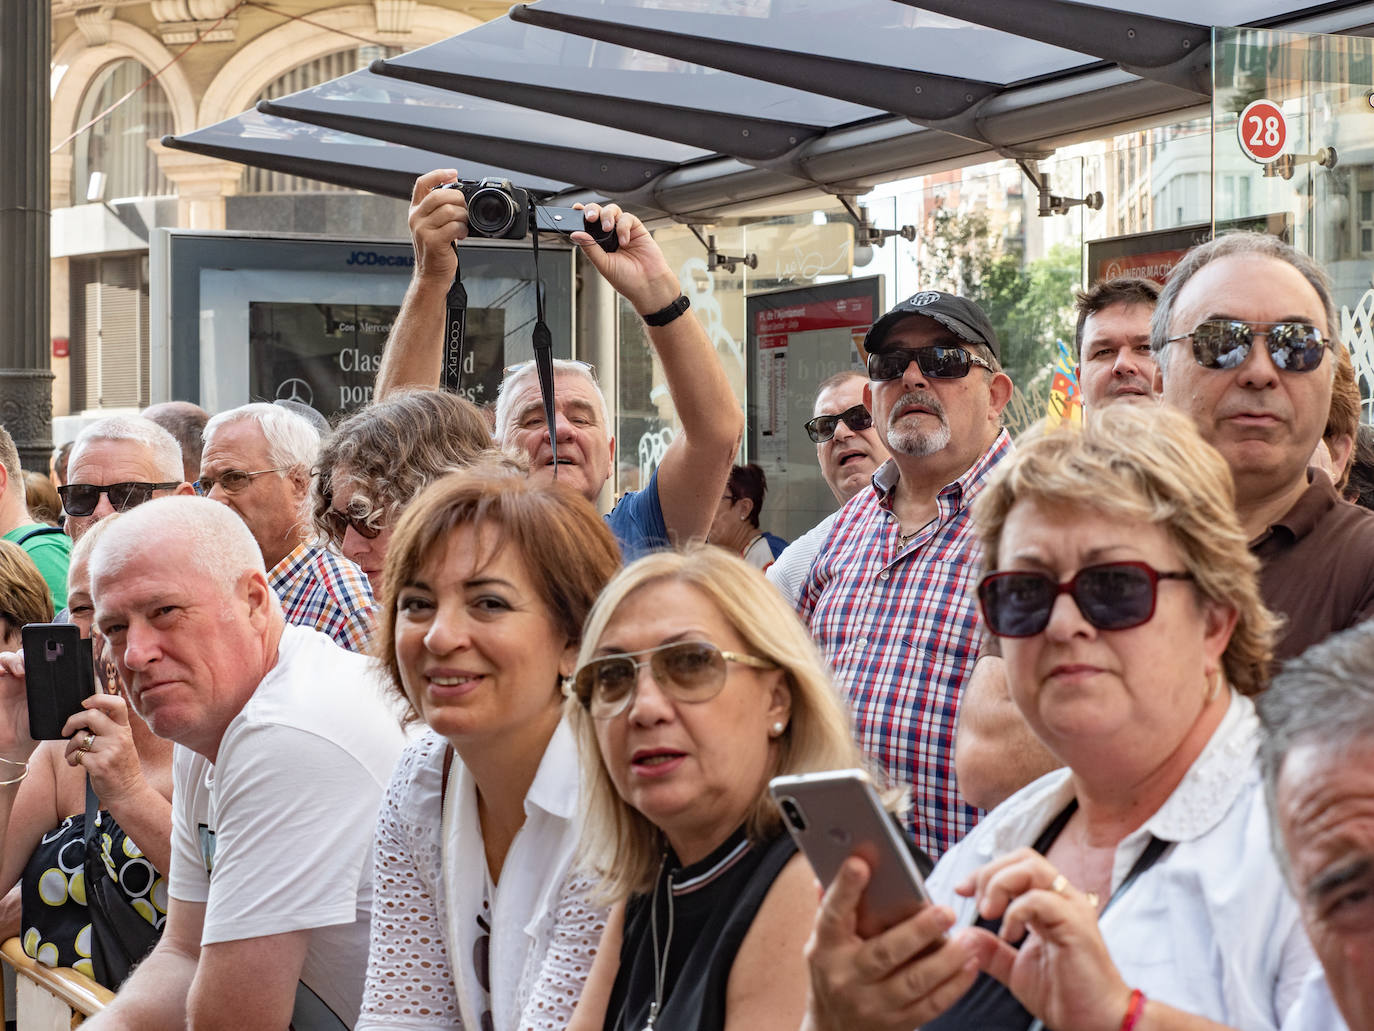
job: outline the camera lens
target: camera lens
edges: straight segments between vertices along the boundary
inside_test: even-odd
[[[488,187],[474,192],[467,202],[469,227],[474,234],[487,237],[503,237],[513,226],[518,215],[513,198],[504,190]]]
[[[799,832],[806,830],[807,824],[798,805],[792,797],[784,797],[779,800],[779,806],[788,824]]]

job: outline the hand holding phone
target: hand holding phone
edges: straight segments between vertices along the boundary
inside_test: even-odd
[[[858,930],[861,937],[870,938],[915,914],[930,902],[914,858],[899,829],[882,806],[870,778],[863,770],[841,770],[773,778],[769,790],[782,812],[785,825],[825,887],[831,883],[846,859],[857,854],[871,870],[859,907]]]
[[[72,624],[47,623],[24,625],[22,633],[29,732],[34,740],[63,740],[63,727],[70,717],[83,709],[82,701],[94,693],[93,663],[90,641],[81,639],[79,628]]]

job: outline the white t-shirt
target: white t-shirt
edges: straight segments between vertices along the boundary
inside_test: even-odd
[[[206,904],[202,945],[312,929],[301,978],[350,1028],[357,1020],[363,990],[372,899],[372,843],[378,806],[405,738],[371,659],[346,651],[314,629],[286,626],[276,663],[222,737],[216,764],[180,745],[175,748],[170,895],[179,900]]]
[[[1282,1031],[1348,1031],[1348,1027],[1332,999],[1323,969],[1318,965],[1312,971],[1303,986],[1297,1001],[1289,1012],[1282,1027]]]
[[[766,570],[765,575],[793,606],[797,607],[802,589],[839,513],[838,509],[791,543]]]

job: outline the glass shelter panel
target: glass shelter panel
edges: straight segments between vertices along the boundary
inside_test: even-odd
[[[1232,220],[1264,219],[1298,248],[1320,262],[1331,277],[1339,322],[1334,328],[1351,351],[1364,398],[1374,390],[1374,172],[1374,40],[1365,37],[1313,35],[1269,30],[1219,28],[1214,31],[1213,172],[1217,227]]]

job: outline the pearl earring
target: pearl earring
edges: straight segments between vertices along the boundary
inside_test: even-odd
[[[777,721],[772,726],[772,735],[776,737],[781,735],[785,728],[785,724],[781,721]]]

